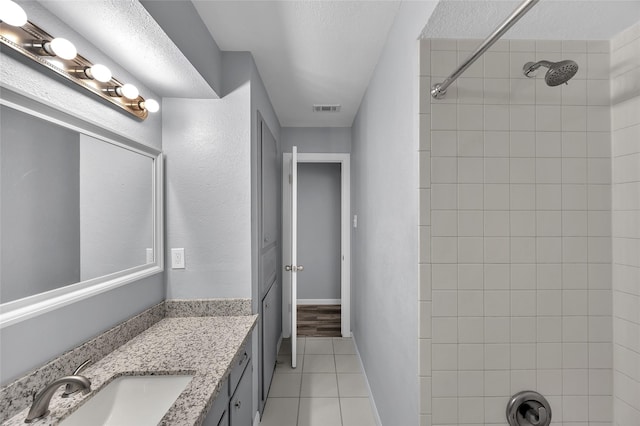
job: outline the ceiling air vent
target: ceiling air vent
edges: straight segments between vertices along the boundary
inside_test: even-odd
[[[316,112],[339,112],[341,108],[341,105],[337,104],[314,104],[313,107],[313,111]]]

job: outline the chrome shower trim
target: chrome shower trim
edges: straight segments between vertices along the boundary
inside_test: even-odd
[[[431,93],[432,97],[436,99],[442,99],[446,93],[447,88],[487,50],[523,16],[536,4],[541,0],[525,0],[496,30],[486,38],[478,48],[448,77],[441,83],[432,86]]]
[[[544,60],[541,61],[537,62],[527,62],[523,67],[523,72],[526,77],[530,78],[534,78],[536,76],[534,75],[529,75],[539,69],[542,66],[549,68],[551,67],[552,63],[548,61]]]
[[[444,83],[437,83],[432,86],[432,87],[430,92],[433,98],[438,99],[443,99],[446,94],[446,88],[443,89],[442,87]]]
[[[523,68],[523,73],[526,77],[531,78],[535,77],[535,75],[530,75],[542,66],[549,68],[545,76],[545,81],[548,86],[553,87],[563,84],[568,84],[568,81],[575,76],[579,68],[578,64],[572,60],[564,60],[557,62],[551,62],[546,60],[542,60],[537,62],[527,62]]]

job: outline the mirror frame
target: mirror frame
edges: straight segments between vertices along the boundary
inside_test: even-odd
[[[163,155],[161,151],[117,134],[111,131],[91,123],[2,86],[0,92],[0,104],[100,140],[152,159],[153,225],[153,238],[154,262],[137,266],[92,279],[83,281],[20,299],[0,304],[0,329],[8,326],[116,288],[164,271],[163,196]]]

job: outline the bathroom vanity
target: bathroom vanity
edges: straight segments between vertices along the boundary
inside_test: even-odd
[[[251,357],[251,342],[249,341],[242,350],[242,354],[237,362],[233,364],[233,369],[222,386],[216,398],[203,423],[204,426],[240,426],[252,424],[252,383],[253,363]]]
[[[33,395],[55,379],[73,372],[72,366],[85,357],[93,358],[93,363],[80,373],[91,381],[91,392],[86,395],[77,394],[67,398],[61,398],[63,387],[53,397],[49,406],[50,413],[31,425],[52,425],[64,420],[118,377],[161,375],[194,376],[157,424],[168,425],[246,426],[252,424],[254,412],[253,395],[252,331],[257,321],[257,315],[251,315],[249,300],[239,300],[234,304],[222,299],[218,301],[166,301],[121,324],[2,389],[0,393],[0,407],[4,413],[12,409],[15,415],[5,421],[5,425],[23,425]],[[16,406],[21,404],[27,408],[22,407],[15,413]],[[125,341],[126,337],[137,332],[135,336]]]

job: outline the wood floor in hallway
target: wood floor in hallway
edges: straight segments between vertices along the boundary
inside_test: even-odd
[[[299,305],[297,308],[297,324],[298,336],[315,337],[341,337],[341,305]]]

